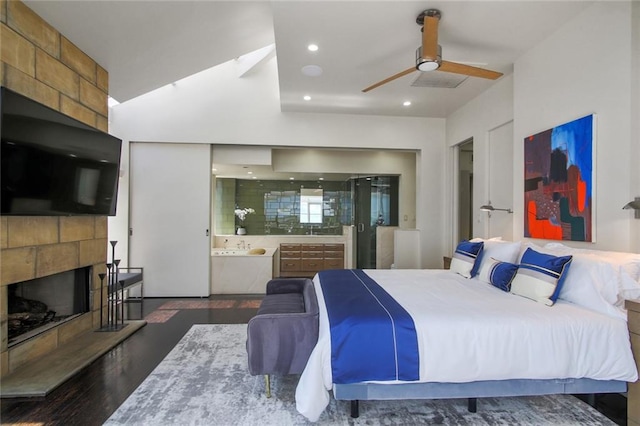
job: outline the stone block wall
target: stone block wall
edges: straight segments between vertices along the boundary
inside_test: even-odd
[[[80,334],[100,327],[100,283],[98,273],[106,272],[107,248],[107,218],[102,216],[46,217],[9,216],[0,218],[0,377],[11,373],[29,361],[44,355]],[[6,87],[102,131],[108,132],[108,72],[19,0],[0,0],[0,82]],[[7,343],[7,285],[85,266],[93,266],[91,312],[10,348]],[[106,289],[102,297],[106,301]]]
[[[2,85],[102,131],[108,132],[108,72],[73,44],[20,1],[0,0],[1,39],[2,38],[0,74]]]

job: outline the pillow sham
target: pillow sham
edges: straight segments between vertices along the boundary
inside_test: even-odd
[[[475,267],[477,259],[483,248],[484,242],[470,242],[465,240],[459,243],[452,257],[450,268],[450,270],[459,274],[467,278],[473,277],[477,272],[477,268]]]
[[[517,272],[512,282],[510,292],[521,296],[526,297],[551,307],[558,298],[568,270],[572,260],[572,256],[563,256],[561,257],[540,253],[528,247],[523,255]]]
[[[618,289],[620,277],[612,265],[606,262],[593,259],[588,256],[576,254],[572,260],[570,269],[567,273],[558,298],[600,313],[626,320],[626,312],[623,305],[619,303],[619,293]],[[629,290],[633,291],[632,285]],[[640,288],[637,282],[636,286]]]
[[[614,268],[625,272],[634,280],[640,282],[640,254],[636,253],[632,253],[608,251],[588,249],[575,248],[567,246],[561,243],[547,243],[544,247],[544,251],[558,255],[570,255],[578,254],[588,256],[610,263]]]
[[[510,291],[512,281],[518,269],[518,265],[512,263],[500,261],[492,258],[483,262],[478,275],[481,280],[487,282],[496,287],[506,292]]]
[[[520,242],[513,242],[489,240],[484,242],[483,249],[477,261],[479,263],[478,267],[478,271],[481,271],[489,265],[491,265],[493,260],[510,263],[512,264],[516,263],[520,252],[521,244]],[[478,274],[476,278],[489,284],[490,283],[488,275]]]

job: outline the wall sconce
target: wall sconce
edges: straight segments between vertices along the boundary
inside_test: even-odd
[[[624,206],[623,205],[623,209],[631,209],[635,210],[634,214],[636,219],[640,219],[640,197],[634,197],[636,198],[632,201],[631,201]]]
[[[505,211],[508,213],[512,213],[514,212],[510,209],[508,209],[496,208],[492,206],[490,201],[489,200],[488,204],[481,206],[480,209],[482,211],[486,211],[490,213],[496,211]]]

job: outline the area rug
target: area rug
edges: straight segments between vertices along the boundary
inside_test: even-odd
[[[251,376],[248,372],[245,345],[247,324],[223,325],[207,325],[193,326],[167,356],[104,424],[109,425],[302,425],[311,424],[296,411],[294,396],[298,376],[272,377],[272,398],[265,397],[263,376]],[[323,425],[538,425],[615,425],[611,421],[582,401],[567,395],[554,396],[478,399],[478,413],[468,413],[466,400],[364,401],[360,403],[360,417],[354,420],[349,416],[349,402],[333,400],[316,424]]]

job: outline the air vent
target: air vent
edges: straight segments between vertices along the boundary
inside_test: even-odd
[[[410,86],[419,87],[444,88],[456,88],[469,77],[468,76],[444,72],[419,72],[417,77]]]

